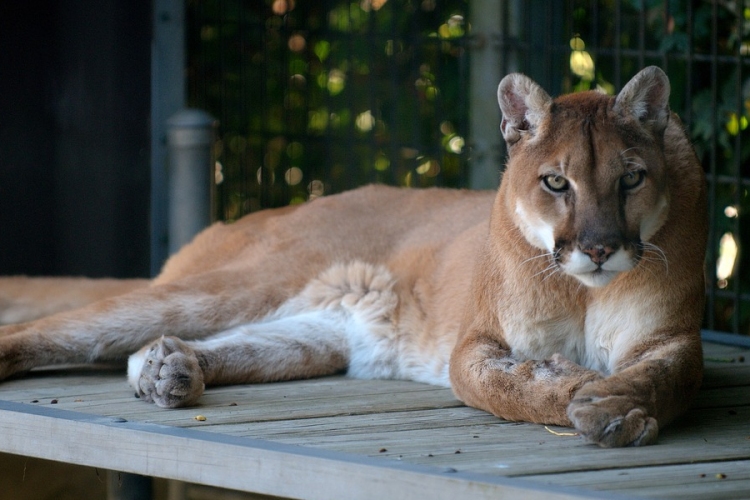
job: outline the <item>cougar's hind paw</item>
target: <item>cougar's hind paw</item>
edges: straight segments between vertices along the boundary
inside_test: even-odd
[[[153,402],[160,407],[171,408],[189,406],[195,404],[204,391],[203,372],[199,365],[196,355],[190,347],[179,339],[172,337],[163,337],[157,341],[147,346],[137,353],[131,356],[128,363],[128,379],[136,391],[136,395],[146,402]]]

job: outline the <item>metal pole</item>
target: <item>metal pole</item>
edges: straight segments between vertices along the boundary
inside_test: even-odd
[[[155,0],[153,4],[153,17],[151,115],[151,275],[156,276],[160,271],[169,254],[168,249],[168,198],[167,149],[167,118],[185,107],[186,98],[185,69],[186,65],[185,40],[186,23],[185,18],[186,3],[182,0]]]
[[[129,473],[121,473],[114,471],[107,471],[107,500],[147,500],[152,498],[152,482],[150,477]]]
[[[212,220],[212,201],[211,197],[214,166],[212,151],[216,121],[206,112],[193,109],[186,109],[175,114],[167,121],[169,186],[169,217],[168,246],[170,255],[192,240],[195,235],[210,224]]]
[[[472,189],[496,189],[499,183],[499,174],[502,161],[499,154],[502,140],[500,134],[500,113],[497,101],[497,86],[503,75],[502,70],[501,51],[498,46],[497,38],[501,31],[504,1],[490,0],[474,0],[470,6],[470,21],[474,38],[470,60],[469,107],[469,129],[472,150],[471,155],[469,183]]]

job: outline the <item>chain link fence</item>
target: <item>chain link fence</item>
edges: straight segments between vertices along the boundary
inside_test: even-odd
[[[374,182],[416,187],[470,185],[475,131],[469,129],[473,93],[480,68],[470,66],[472,54],[488,49],[502,72],[525,71],[553,94],[594,89],[614,93],[643,66],[654,64],[665,69],[672,83],[671,106],[683,119],[706,172],[709,185],[711,232],[706,265],[707,285],[706,328],[748,334],[750,330],[750,257],[741,251],[750,244],[746,220],[750,211],[750,128],[750,81],[747,69],[750,50],[750,6],[744,2],[678,2],[663,0],[564,1],[508,0],[498,3],[485,0],[327,0],[309,3],[299,0],[192,0],[188,2],[188,104],[208,111],[220,120],[220,138],[216,146],[217,218],[232,220],[257,209],[294,203]],[[482,19],[482,12],[498,12],[494,30],[473,30],[470,19]],[[504,152],[499,135],[490,147],[498,171],[502,168]]]

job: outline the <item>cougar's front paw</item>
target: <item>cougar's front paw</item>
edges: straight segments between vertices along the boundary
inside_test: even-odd
[[[569,405],[567,411],[568,417],[579,432],[590,442],[606,448],[632,446],[642,446],[654,443],[658,436],[658,425],[657,420],[647,415],[644,409],[635,407],[632,401],[627,396],[609,395],[602,396],[588,395],[585,386],[574,398]]]
[[[164,337],[131,356],[128,363],[128,378],[130,383],[135,389],[138,396],[145,401],[154,403],[161,407],[170,408],[189,406],[195,403],[204,391],[203,371],[200,367],[196,356],[192,349],[180,340],[174,337]]]

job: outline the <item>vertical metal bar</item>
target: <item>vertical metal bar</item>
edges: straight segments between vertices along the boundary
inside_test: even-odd
[[[621,0],[615,0],[614,26],[615,35],[614,52],[614,84],[617,89],[621,89],[622,85],[622,63],[621,59],[622,53],[621,41],[622,35],[622,26],[621,11],[622,7]]]
[[[470,61],[469,131],[471,139],[471,157],[469,187],[476,189],[497,187],[499,180],[499,164],[496,152],[501,148],[500,127],[500,115],[497,103],[497,85],[506,72],[518,70],[508,54],[511,35],[508,22],[510,3],[493,0],[476,0],[472,5],[469,18],[472,28],[473,46]],[[494,42],[497,33],[500,38],[500,47],[496,46]]]
[[[346,184],[351,185],[361,182],[362,176],[361,165],[357,153],[360,149],[360,142],[355,133],[356,118],[362,110],[356,107],[356,101],[354,98],[353,85],[346,85],[345,90],[346,101],[352,117],[347,128],[347,133],[345,153],[346,161],[346,168],[351,172],[354,168],[355,175],[347,180]],[[353,79],[353,39],[354,35],[349,31],[342,35],[345,42],[341,45],[346,47],[345,56],[347,60],[347,73],[346,77],[350,83]],[[351,13],[351,9],[347,9],[347,13],[349,26],[352,26]],[[326,133],[331,133],[331,127],[328,127]],[[371,83],[372,76],[368,75],[368,79]]]
[[[688,41],[686,59],[686,89],[685,93],[687,101],[684,106],[683,115],[687,128],[691,128],[693,119],[692,110],[693,78],[693,61],[694,57],[693,50],[694,45],[693,36],[693,11],[692,2],[688,2],[686,16],[686,30]],[[665,27],[666,30],[666,22]]]
[[[589,51],[594,59],[596,64],[599,64],[598,58],[599,36],[599,22],[600,17],[599,12],[599,2],[596,0],[591,0],[590,7],[591,12],[592,12],[590,25],[591,41],[585,40],[587,47],[591,42],[591,49]]]
[[[212,152],[215,122],[207,113],[197,110],[185,110],[179,112],[168,120],[169,170],[169,250],[172,255],[190,241],[199,232],[211,223],[212,205],[212,178],[213,169]]]
[[[472,43],[467,36],[462,39],[461,44],[461,53],[459,57],[459,88],[458,117],[457,130],[458,134],[466,140],[468,136],[468,123],[469,123],[467,110],[470,97],[469,92],[472,90],[468,84],[469,74],[469,48]],[[467,152],[468,148],[464,147],[460,154],[460,168],[461,174],[460,187],[468,187],[470,180],[470,174],[467,162],[468,154]],[[467,18],[471,13],[471,6],[468,7]],[[495,51],[494,46],[489,49]]]
[[[563,35],[568,35],[562,37],[561,44],[564,40],[565,44],[561,46],[560,58],[565,60],[567,62],[561,66],[562,70],[561,92],[559,93],[569,92],[570,88],[570,67],[569,63],[570,47],[570,39],[579,34],[576,26],[574,12],[575,14],[575,2],[572,0],[567,0],[566,5],[565,25],[568,31]]]
[[[709,160],[709,172],[710,176],[709,193],[709,223],[710,231],[709,245],[707,251],[707,273],[709,284],[709,291],[707,299],[707,325],[709,329],[715,329],[716,325],[715,311],[716,307],[716,237],[715,228],[716,214],[717,170],[717,146],[716,132],[711,137]],[[718,127],[717,91],[718,33],[718,21],[717,2],[712,2],[711,34],[710,82],[711,104],[710,111],[711,123]]]
[[[227,108],[226,90],[227,58],[230,51],[226,46],[227,42],[226,31],[225,1],[221,0],[217,0],[218,8],[213,10],[213,12],[218,12],[218,18],[213,20],[217,28],[217,38],[219,46],[218,68],[218,72],[210,76],[218,80],[219,96],[219,121],[227,126],[231,123],[228,119]],[[226,198],[230,197],[233,191],[237,190],[238,183],[237,177],[241,175],[225,143],[224,154],[225,164],[224,162],[225,184],[222,191]],[[226,138],[227,129],[222,135],[222,139]],[[209,84],[206,90],[208,96],[208,90]]]
[[[410,139],[415,142],[409,146],[419,150],[421,156],[424,152],[426,144],[421,132],[422,129],[420,121],[420,114],[418,109],[413,109],[414,114],[416,115],[411,121],[411,128]],[[422,56],[423,52],[421,44],[415,42],[410,36],[409,41],[410,50],[414,51],[415,60],[424,60]],[[421,32],[421,22],[416,26],[412,25],[410,32],[411,36],[414,36],[415,31],[417,33]],[[420,20],[418,16],[415,19]],[[431,71],[432,74],[435,71]]]
[[[523,18],[523,29],[520,34],[521,38],[523,41],[520,45],[523,49],[523,54],[522,59],[524,62],[524,70],[522,70],[533,77],[531,78],[539,78],[535,74],[536,66],[530,63],[533,52],[534,51],[532,34],[534,31],[532,24],[532,14],[534,14],[534,6],[532,2],[526,0],[522,9],[521,14]]]
[[[166,120],[173,114],[185,106],[186,92],[184,80],[185,54],[185,7],[182,0],[155,0],[154,8],[152,54],[151,109],[151,236],[151,276],[157,275],[168,256],[168,225]]]
[[[237,2],[237,8],[239,11],[238,20],[239,26],[237,31],[239,38],[238,62],[239,94],[240,95],[237,112],[240,118],[237,133],[247,139],[250,135],[248,102],[249,100],[249,87],[246,83],[245,74],[245,64],[247,45],[246,38],[249,27],[245,25],[245,11],[246,7],[244,2]],[[239,170],[238,174],[237,185],[241,186],[243,204],[249,199],[249,194],[246,180],[248,176],[248,171],[246,158],[248,154],[249,142],[242,141],[247,146],[238,153],[238,166]],[[245,215],[245,208],[243,205],[240,213],[241,215]]]
[[[548,69],[549,73],[549,77],[546,88],[555,95],[559,93],[559,76],[555,70],[555,66],[553,62],[553,48],[556,41],[552,38],[556,33],[556,28],[560,24],[555,19],[559,19],[555,14],[559,13],[560,2],[546,2],[547,9],[546,16],[550,29],[545,30],[545,65]]]
[[[734,84],[736,93],[735,110],[737,117],[738,127],[734,142],[733,164],[735,188],[734,197],[734,204],[739,210],[742,200],[742,178],[741,174],[742,136],[742,129],[741,120],[743,116],[743,97],[742,60],[740,50],[742,42],[741,36],[736,42],[735,55],[735,63],[736,75]],[[733,285],[732,289],[734,305],[732,315],[732,331],[739,334],[740,328],[741,301],[740,294],[740,273],[741,259],[737,259],[735,263]],[[744,2],[740,0],[736,2],[735,17],[737,21],[736,32],[742,34],[744,18],[743,14],[744,8]],[[739,223],[739,217],[733,217],[733,232],[738,245],[741,241],[741,227]]]
[[[645,29],[646,7],[645,0],[641,0],[639,5],[640,9],[638,19],[638,69],[642,69],[645,65]],[[662,69],[666,71],[666,67]]]
[[[152,480],[150,477],[129,473],[123,473],[115,471],[107,471],[107,500],[142,500],[152,498]]]
[[[670,2],[665,0],[664,5],[664,33],[661,35],[664,37],[668,36],[668,26],[670,18]],[[666,51],[662,51],[662,59],[661,63],[663,71],[667,72],[668,68],[668,55]],[[691,9],[691,3],[689,1],[686,8]],[[687,79],[691,78],[689,72],[686,77]],[[688,42],[690,45],[692,42],[692,38]],[[643,14],[645,17],[645,12]]]
[[[336,147],[337,142],[334,139],[330,128],[323,132],[324,152],[324,157],[331,168],[334,167],[338,159],[338,151]],[[311,186],[311,181],[321,176],[320,166],[316,164],[311,166],[310,175],[308,179],[308,186]],[[323,104],[326,110],[331,111],[331,98],[328,92],[323,91]],[[327,57],[323,62],[325,74],[329,74],[331,66],[331,58]],[[324,2],[323,12],[326,14],[325,17],[330,13],[331,4],[328,0]],[[321,35],[327,38],[330,33],[327,27],[329,24],[325,23],[322,28]],[[308,196],[312,193],[309,189]]]
[[[269,139],[268,129],[262,125],[259,134],[260,141],[259,154],[256,173],[250,171],[250,183],[257,184],[257,190],[260,209],[270,208],[270,200],[265,188],[265,183],[266,171],[264,163],[267,152],[267,146]],[[270,100],[268,94],[269,69],[271,58],[268,40],[268,29],[262,29],[262,40],[263,62],[261,65],[261,83],[260,87],[262,124],[267,124],[270,120]]]
[[[375,15],[371,7],[366,13],[367,17],[367,30],[365,35],[368,40],[366,52],[369,65],[372,65],[375,61],[375,49],[376,45],[380,50],[380,37],[376,34]],[[377,182],[378,171],[374,167],[374,163],[378,155],[379,150],[375,136],[377,128],[375,125],[368,133],[367,137],[368,159],[371,171],[370,178],[370,182]],[[376,83],[374,74],[371,70],[366,77],[371,80],[368,86],[367,95],[368,107],[374,120],[378,120],[382,118],[377,112],[377,104],[375,95]],[[398,182],[393,168],[389,168],[387,172],[388,176],[387,183],[392,184]]]

